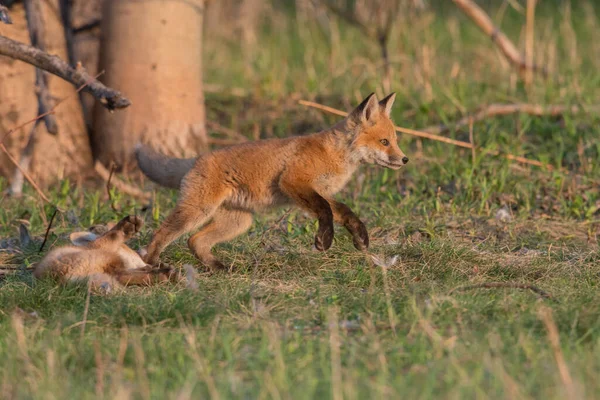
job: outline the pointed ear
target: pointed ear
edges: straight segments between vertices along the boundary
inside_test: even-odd
[[[379,102],[379,105],[382,112],[383,112],[389,119],[391,115],[391,111],[394,101],[395,101],[396,93],[393,92]]]
[[[69,237],[72,244],[76,246],[84,246],[94,241],[98,236],[91,232],[72,232]]]
[[[379,114],[379,108],[376,95],[372,93],[361,102],[361,104],[352,111],[349,116],[354,122],[362,124],[366,123],[376,118]]]

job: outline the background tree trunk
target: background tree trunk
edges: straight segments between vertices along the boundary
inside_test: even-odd
[[[39,184],[47,185],[64,176],[82,176],[88,171],[92,171],[92,160],[89,139],[86,131],[80,102],[73,85],[55,76],[48,74],[48,90],[55,101],[66,99],[56,110],[56,119],[59,133],[55,136],[48,134],[43,123],[37,125],[33,145],[33,154],[29,172]],[[0,132],[5,132],[19,124],[36,117],[38,109],[35,82],[35,69],[28,64],[5,57],[0,57]],[[67,55],[63,28],[58,11],[58,0],[42,1],[42,17],[44,21],[46,34],[44,38],[47,51],[67,60]],[[30,43],[23,4],[14,4],[10,11],[14,25],[0,25],[0,34],[25,43]],[[15,158],[19,160],[34,125],[29,125],[24,128],[11,134],[5,141],[5,145]],[[4,154],[0,152],[0,174],[9,178],[13,176],[15,169]]]
[[[206,142],[204,101],[202,79],[202,40],[204,0],[179,1],[175,0],[156,1],[106,0],[102,22],[103,38],[101,46],[100,68],[106,71],[102,78],[105,83],[131,95],[132,106],[122,112],[111,114],[97,104],[95,111],[95,128],[93,134],[93,144],[95,156],[107,165],[112,162],[125,167],[132,161],[132,152],[135,145],[141,141],[168,154],[179,155],[197,154],[199,146]]]

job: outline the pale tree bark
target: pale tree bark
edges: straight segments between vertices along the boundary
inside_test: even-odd
[[[85,128],[81,106],[74,85],[56,76],[47,74],[48,91],[54,102],[65,99],[55,111],[54,115],[58,129],[58,135],[48,134],[45,124],[37,124],[35,134],[31,136],[31,126],[27,126],[5,138],[4,144],[15,158],[20,159],[30,136],[34,138],[29,147],[31,160],[28,173],[40,184],[47,185],[64,176],[81,176],[93,169],[89,139]],[[38,116],[38,102],[36,96],[36,77],[35,68],[28,64],[0,55],[0,132],[5,132],[25,121]],[[41,1],[41,13],[45,30],[44,40],[47,51],[63,59],[67,59],[63,28],[59,15],[55,12],[58,8],[58,0]],[[9,10],[14,25],[0,25],[0,35],[25,43],[30,43],[23,5],[18,3]],[[0,154],[0,176],[13,177],[15,168],[5,154]]]
[[[200,146],[206,141],[204,100],[202,82],[202,40],[204,0],[173,0],[157,1],[105,0],[102,25],[103,39],[101,45],[100,68],[105,70],[104,81],[108,86],[117,87],[130,97],[133,106],[122,112],[112,114],[97,105],[95,111],[95,128],[93,132],[93,144],[95,156],[107,166],[112,162],[124,167],[133,164],[133,149],[139,141],[165,153],[182,156],[197,154]]]

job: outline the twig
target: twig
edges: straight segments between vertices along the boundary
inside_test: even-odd
[[[106,182],[106,190],[109,198],[110,204],[111,207],[114,212],[118,212],[113,200],[112,195],[110,188],[111,179],[113,175],[116,168],[116,165],[112,162],[111,165],[109,176]]]
[[[7,156],[10,161],[20,170],[23,175],[27,180],[34,188],[41,198],[48,203],[54,205],[44,194],[39,187],[27,172],[21,167],[16,159],[12,156],[3,143],[0,142],[0,148]]]
[[[142,191],[120,180],[116,179],[112,179],[113,186],[122,192],[143,200],[148,200],[151,198],[151,194]],[[94,166],[96,173],[104,180],[108,182],[110,178],[110,171],[105,168],[98,160]]]
[[[492,39],[507,59],[521,71],[529,69],[536,72],[541,72],[544,76],[548,75],[546,69],[532,64],[528,64],[522,57],[517,49],[507,36],[497,27],[493,23],[489,16],[475,3],[471,0],[453,0],[456,5],[487,35]]]
[[[29,171],[29,167],[32,159],[33,150],[35,141],[35,132],[40,120],[36,120],[31,129],[27,143],[21,154],[21,157],[19,163],[23,171]],[[9,193],[15,197],[20,197],[22,194],[24,179],[21,169],[16,168],[14,172],[10,187]]]
[[[482,288],[512,288],[525,290],[529,290],[539,295],[543,298],[555,301],[557,301],[555,297],[544,291],[535,286],[528,284],[524,284],[512,282],[488,282],[486,283],[470,285],[461,286],[453,289],[448,293],[450,295],[456,292]]]
[[[41,253],[47,241],[49,234],[51,228],[55,217],[59,210],[56,206],[52,215],[45,233],[44,239],[42,243],[38,252],[39,253]]]
[[[49,110],[45,113],[39,115],[13,128],[6,132],[0,141],[2,144],[8,136],[14,132],[33,122],[35,122],[41,119],[47,115],[54,113],[55,109],[63,102],[67,100],[70,97],[68,96],[59,101]],[[76,94],[80,93],[87,85],[93,81],[94,81],[105,72],[103,70],[94,77],[90,77],[90,80],[83,84],[76,90]]]
[[[93,78],[81,67],[75,69],[56,56],[52,55],[35,48],[0,35],[0,55],[6,56],[23,61],[56,75],[67,81],[79,86],[83,85],[85,91],[90,93],[100,101],[104,106],[110,110],[124,108],[129,106],[132,103],[119,92],[111,88],[107,87],[100,82]]]

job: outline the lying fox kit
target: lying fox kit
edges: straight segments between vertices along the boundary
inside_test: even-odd
[[[252,223],[252,213],[266,208],[293,203],[311,213],[318,219],[319,227],[315,239],[315,247],[322,252],[331,246],[334,234],[333,222],[343,225],[352,235],[354,246],[361,251],[369,247],[368,232],[363,222],[344,204],[334,199],[334,195],[343,188],[361,163],[375,164],[397,170],[407,163],[408,159],[398,146],[396,134],[390,115],[395,96],[394,92],[379,102],[374,94],[370,95],[343,120],[327,130],[307,136],[265,140],[228,147],[193,159],[179,159],[162,156],[144,147],[137,147],[136,154],[140,169],[152,180],[164,186],[181,189],[177,205],[155,234],[148,248],[146,262],[155,266],[164,248],[180,236],[203,225],[199,232],[190,237],[188,245],[201,261],[211,267],[224,268],[210,251],[215,244],[231,240],[249,229]]]
[[[63,282],[70,281],[74,282],[88,280],[94,290],[110,291],[114,288],[130,285],[150,285],[166,281],[179,281],[179,274],[169,268],[154,269],[143,261],[139,254],[124,244],[143,226],[143,221],[139,217],[128,216],[120,221],[110,230],[99,236],[91,232],[75,232],[70,235],[70,240],[74,246],[67,246],[54,249],[47,254],[36,266],[33,274],[36,279],[51,277]]]

